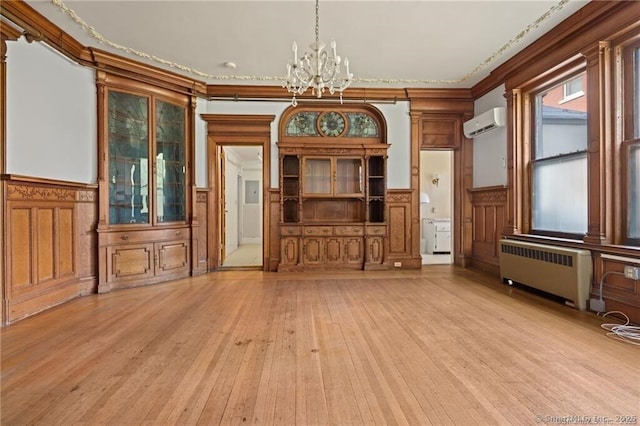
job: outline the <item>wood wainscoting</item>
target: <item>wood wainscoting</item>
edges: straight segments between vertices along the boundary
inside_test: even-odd
[[[5,235],[4,254],[5,270],[3,294],[3,324],[7,324],[79,296],[94,292],[97,285],[97,236],[96,232],[97,218],[97,186],[3,174],[2,179],[4,198]]]
[[[505,213],[507,205],[507,188],[502,186],[493,186],[489,187],[476,188],[469,190],[471,195],[473,215],[472,220],[473,231],[472,234],[472,262],[474,267],[485,271],[495,275],[500,275],[499,254],[499,241],[502,237],[502,233],[505,223]]]
[[[209,238],[208,214],[209,204],[209,195],[210,193],[208,189],[196,189],[196,210],[198,221],[198,227],[193,227],[193,237],[192,250],[192,275],[195,276],[207,273],[210,265],[208,244]]]
[[[412,239],[414,235],[419,235],[414,226],[419,227],[419,221],[414,219],[412,215],[412,190],[400,190],[395,189],[387,191],[387,220],[389,225],[388,242],[384,260],[392,267],[413,268],[421,268],[421,257],[413,254],[412,249],[413,246]]]

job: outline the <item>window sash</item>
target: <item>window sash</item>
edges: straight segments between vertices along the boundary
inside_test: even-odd
[[[554,234],[568,237],[581,238],[586,234],[588,217],[587,158],[587,152],[581,152],[536,161],[532,162],[532,200],[531,204],[532,224],[532,232],[537,233]]]

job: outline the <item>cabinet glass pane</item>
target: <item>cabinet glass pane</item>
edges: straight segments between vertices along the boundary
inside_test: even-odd
[[[109,224],[138,223],[149,223],[148,164],[148,142],[149,138],[148,119],[148,105],[146,97],[110,91],[108,98],[108,127],[109,183]]]
[[[158,222],[186,221],[186,217],[185,142],[185,108],[158,100],[156,104],[156,212]]]
[[[331,194],[331,163],[330,159],[305,159],[304,192],[308,194]]]
[[[337,159],[336,166],[336,186],[335,188],[336,194],[362,194],[363,190],[362,179],[362,163],[361,159]]]

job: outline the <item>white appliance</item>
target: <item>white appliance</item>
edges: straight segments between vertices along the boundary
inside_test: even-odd
[[[477,136],[499,127],[503,127],[505,124],[505,119],[506,115],[504,107],[496,107],[476,116],[473,118],[463,123],[463,127],[464,135],[468,138],[473,138]]]
[[[451,252],[451,219],[445,219],[423,218],[423,237],[426,243],[425,252],[428,254],[447,254]]]

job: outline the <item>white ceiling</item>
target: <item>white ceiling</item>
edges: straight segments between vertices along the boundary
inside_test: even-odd
[[[352,87],[434,87],[470,88],[488,75],[490,71],[511,57],[586,4],[587,0],[504,0],[446,1],[320,0],[320,39],[328,45],[332,38],[336,40],[339,55],[348,57],[355,80]],[[315,38],[315,0],[197,1],[175,0],[171,1],[27,0],[30,5],[81,43],[179,72],[210,84],[256,84],[281,86],[291,54],[291,42],[296,41],[301,55]],[[225,62],[237,63],[236,69],[223,66]]]

